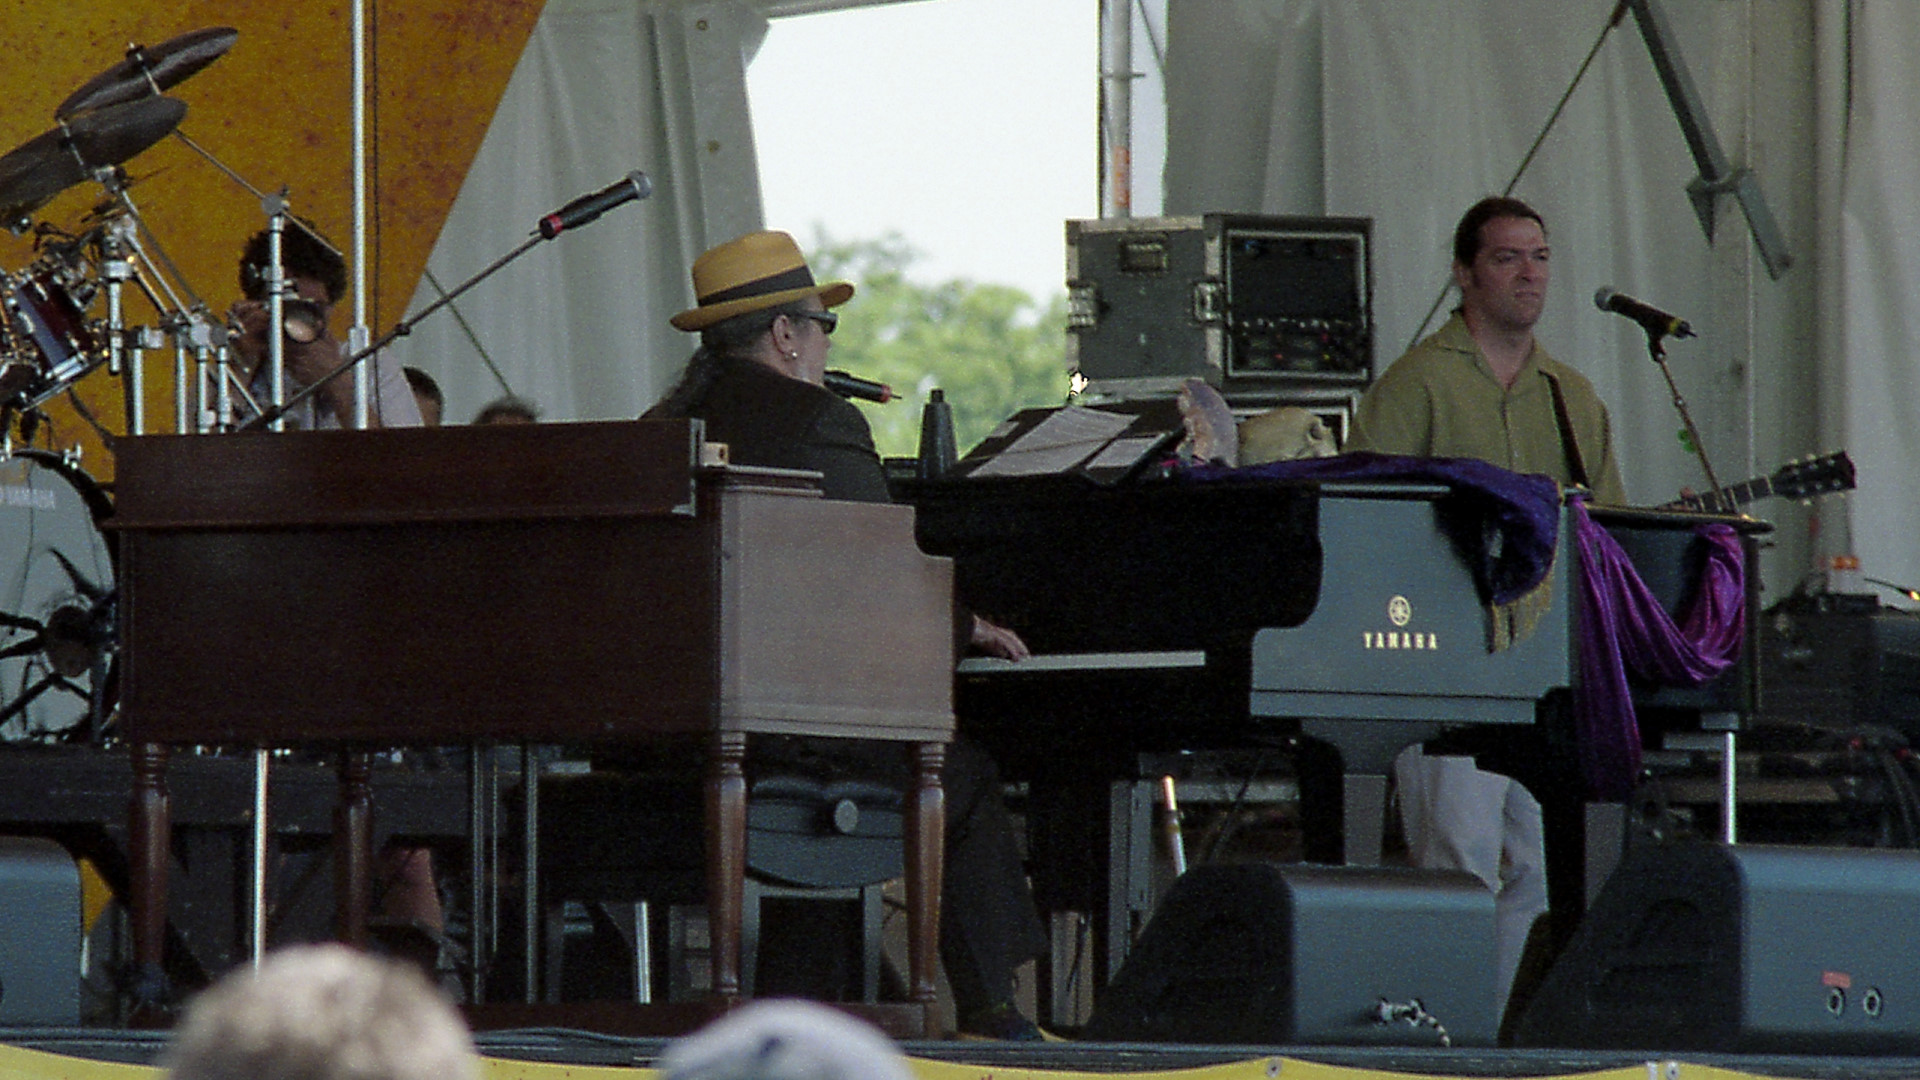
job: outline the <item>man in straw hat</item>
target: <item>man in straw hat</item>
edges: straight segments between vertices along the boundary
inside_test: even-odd
[[[823,386],[836,308],[854,295],[850,282],[817,283],[791,235],[764,230],[737,238],[703,253],[691,267],[697,305],[672,317],[673,326],[702,336],[678,384],[645,415],[650,418],[695,417],[704,420],[707,439],[727,444],[735,464],[816,470],[827,498],[885,503],[890,497],[868,423],[857,407]],[[961,1032],[999,1038],[1039,1038],[1039,1031],[1013,1005],[1015,968],[1045,951],[1046,940],[1032,901],[993,763],[977,746],[958,740],[951,747],[944,776],[948,810],[945,842],[947,870],[942,896],[941,949]],[[789,759],[804,766],[864,774],[904,786],[906,770],[897,750],[845,740],[774,739],[757,743],[756,761]],[[966,616],[973,647],[1010,660],[1029,654],[1018,635],[978,616]]]

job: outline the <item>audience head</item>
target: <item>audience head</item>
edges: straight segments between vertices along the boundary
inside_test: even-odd
[[[486,405],[477,413],[473,421],[474,425],[508,424],[528,424],[537,422],[540,413],[533,404],[510,394]]]
[[[169,1080],[480,1080],[480,1065],[466,1027],[450,1003],[414,967],[360,953],[340,944],[291,947],[268,956],[258,969],[238,968],[193,1000],[163,1060]]]
[[[662,1080],[913,1080],[913,1075],[900,1049],[876,1028],[849,1015],[817,1003],[795,1000],[775,1000],[750,1003],[695,1033],[670,1044],[658,1065]]]

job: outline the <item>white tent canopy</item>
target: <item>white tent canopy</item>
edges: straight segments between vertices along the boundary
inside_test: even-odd
[[[1685,316],[1701,336],[1669,344],[1669,363],[1723,483],[1765,474],[1800,456],[1845,448],[1859,467],[1861,491],[1808,510],[1774,501],[1756,508],[1779,526],[1765,572],[1775,600],[1829,552],[1856,551],[1870,577],[1920,583],[1914,507],[1891,480],[1920,463],[1920,405],[1908,356],[1920,258],[1920,228],[1903,228],[1920,199],[1904,198],[1920,117],[1901,76],[1920,55],[1920,7],[1901,0],[1659,0],[1728,159],[1752,170],[1796,262],[1779,280],[1770,277],[1735,200],[1722,196],[1709,243],[1686,191],[1698,172],[1632,18],[1613,29],[1527,168],[1519,168],[1616,8],[1606,0],[1168,0],[1166,19],[1166,211],[1360,215],[1373,218],[1377,363],[1383,367],[1417,335],[1446,282],[1450,228],[1466,204],[1508,186],[1544,211],[1555,243],[1554,293],[1539,333],[1552,352],[1586,371],[1612,407],[1630,496],[1651,504],[1706,481],[1675,435],[1680,424],[1666,387],[1632,324],[1596,310],[1589,297],[1605,284]],[[852,4],[549,0],[429,265],[449,289],[519,241],[542,213],[639,167],[654,179],[654,198],[538,249],[461,301],[462,319],[429,319],[398,347],[447,388],[449,417],[463,418],[504,390],[474,347],[478,340],[508,385],[562,419],[633,417],[677,375],[691,342],[666,327],[666,316],[690,303],[685,267],[702,248],[760,225],[761,208],[744,74],[773,17]],[[435,298],[427,284],[412,309]]]

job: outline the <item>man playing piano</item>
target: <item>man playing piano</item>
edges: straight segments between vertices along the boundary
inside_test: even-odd
[[[827,498],[884,502],[890,495],[866,419],[854,405],[823,387],[826,357],[838,316],[830,310],[852,297],[851,283],[816,283],[793,238],[782,232],[750,233],[705,252],[691,267],[697,306],[672,317],[673,326],[702,336],[677,386],[645,414],[647,418],[696,417],[705,421],[707,439],[728,444],[733,464],[817,470]],[[956,741],[950,749],[943,780],[947,798],[946,867],[941,906],[940,948],[962,1034],[1037,1040],[1039,1030],[1013,1007],[1015,968],[1047,947],[1000,793],[997,771],[988,756],[968,742]],[[896,749],[838,740],[758,739],[753,760],[839,769],[905,781]],[[1025,658],[1028,649],[1015,633],[978,616],[965,616],[972,647],[1008,659]]]
[[[1549,356],[1532,334],[1545,302],[1550,276],[1550,249],[1542,216],[1518,198],[1488,197],[1471,206],[1455,228],[1452,271],[1462,302],[1443,326],[1394,363],[1361,398],[1346,449],[1419,456],[1477,458],[1516,472],[1546,474],[1564,483],[1589,486],[1600,504],[1625,504],[1625,495],[1611,441],[1609,415],[1587,378]],[[1396,782],[1411,856],[1419,866],[1470,870],[1495,891],[1502,999],[1512,983],[1530,928],[1548,908],[1541,805],[1523,786],[1506,776],[1478,769],[1472,757],[1427,755],[1414,746],[1396,761]]]

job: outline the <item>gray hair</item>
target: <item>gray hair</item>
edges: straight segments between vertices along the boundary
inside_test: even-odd
[[[415,968],[332,944],[288,948],[267,957],[257,970],[239,968],[196,997],[162,1062],[170,1080],[480,1080],[479,1061],[466,1026],[451,1004]]]

